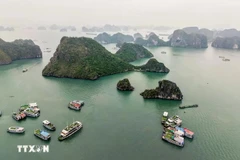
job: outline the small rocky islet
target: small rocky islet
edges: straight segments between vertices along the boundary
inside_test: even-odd
[[[117,84],[117,89],[121,91],[133,91],[134,89],[134,88],[131,84],[129,80],[126,78],[122,80],[120,80]]]
[[[157,99],[174,100],[181,101],[183,99],[183,95],[179,87],[174,82],[167,80],[163,80],[158,82],[159,86],[155,89],[148,89],[141,93],[140,95],[143,96],[144,99]]]

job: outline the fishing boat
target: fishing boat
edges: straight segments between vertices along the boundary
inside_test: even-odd
[[[43,122],[43,126],[48,129],[52,131],[55,131],[56,129],[56,128],[52,123],[47,120],[44,120]]]
[[[189,138],[194,138],[194,132],[188,129],[189,128],[184,128],[185,136]]]
[[[179,106],[180,109],[191,108],[198,107],[198,104],[192,104],[194,105],[181,106]]]
[[[168,142],[181,147],[184,147],[184,138],[180,136],[174,135],[174,134],[170,132],[166,132],[164,133],[163,131],[162,138],[162,139]]]
[[[162,116],[162,118],[161,123],[164,124],[168,119],[168,112],[164,112]]]
[[[79,110],[77,111],[81,110],[81,109],[84,104],[84,102],[79,100],[73,100],[75,101],[71,101],[68,105],[68,108],[75,110]]]
[[[18,121],[22,120],[26,118],[26,114],[22,112],[18,112],[17,114],[17,112],[13,112],[12,116],[14,120],[15,119],[17,121]]]
[[[9,127],[7,131],[10,133],[16,133],[21,134],[19,133],[24,133],[25,131],[23,127],[14,126],[10,126],[12,127]]]
[[[58,138],[59,141],[61,141],[71,136],[78,131],[83,127],[82,123],[78,121],[76,121],[71,124],[65,127],[61,132],[60,136]]]
[[[27,72],[29,70],[26,68],[21,71],[23,72]]]
[[[43,140],[49,140],[51,137],[49,133],[45,131],[39,129],[35,129],[37,130],[34,130],[34,135]]]

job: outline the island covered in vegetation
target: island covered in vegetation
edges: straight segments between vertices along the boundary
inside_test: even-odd
[[[134,66],[125,62],[109,52],[101,45],[92,39],[83,37],[77,38],[63,37],[54,55],[50,60],[50,63],[44,68],[42,72],[43,76],[65,77],[69,78],[88,79],[93,80],[97,79],[102,76],[110,75],[114,74],[133,70]]]
[[[133,85],[132,87],[130,81],[129,80],[125,78],[126,79],[120,80],[117,84],[117,89],[121,91],[133,91],[134,89]]]
[[[23,59],[42,58],[42,52],[39,46],[35,45],[33,41],[31,40],[21,40],[21,39],[13,41],[14,42],[5,42],[4,40],[0,39],[0,65],[8,64],[12,63],[12,61]]]
[[[150,59],[145,65],[139,66],[135,66],[135,71],[148,72],[152,72],[165,73],[169,73],[170,71],[164,64],[159,62],[154,58]]]
[[[155,89],[148,89],[141,93],[140,95],[143,96],[144,99],[158,99],[173,100],[177,100],[181,101],[183,98],[182,92],[181,91],[177,85],[175,83],[168,80],[163,80],[158,82],[159,86]]]
[[[54,55],[50,60],[49,64],[43,69],[42,74],[43,76],[47,76],[71,78],[84,79],[95,80],[103,76],[115,74],[130,71],[157,72],[168,73],[169,69],[166,68],[163,63],[160,63],[155,60],[151,60],[146,64],[142,66],[134,66],[128,63],[129,59],[125,57],[125,53],[122,57],[117,54],[113,54],[108,51],[100,44],[94,40],[90,38],[81,37],[79,38],[63,37],[60,42]],[[144,47],[133,44],[127,44],[127,49],[132,52],[126,53],[131,57],[132,55],[135,56],[138,54],[139,46],[141,52]],[[153,55],[149,53],[147,51],[146,54]]]
[[[232,49],[240,49],[240,37],[218,37],[213,41],[212,46],[212,47],[217,48]]]
[[[147,39],[139,38],[141,37],[137,38],[136,37],[135,43],[143,46],[150,47],[165,46],[169,46],[169,42],[163,41],[165,40],[159,39],[159,38],[156,34],[152,32],[152,33],[149,34],[146,38]]]
[[[137,44],[129,43],[126,43],[122,44],[121,48],[117,51],[115,55],[121,59],[127,62],[131,62],[142,58],[149,58],[153,57],[153,54],[146,49],[142,46]]]

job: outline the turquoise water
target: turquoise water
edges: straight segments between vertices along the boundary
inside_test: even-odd
[[[41,71],[48,62],[59,43],[61,37],[65,35],[72,36],[82,36],[83,34],[75,32],[63,33],[56,32],[24,31],[2,32],[0,36],[5,40],[10,41],[17,38],[29,38],[37,40],[36,42],[43,50],[47,47],[52,48],[52,53],[43,53],[43,59],[17,61],[9,65],[0,66],[0,110],[4,113],[0,120],[0,159],[17,160],[21,159],[30,160],[55,159],[62,160],[66,159],[99,160],[113,159],[118,160],[126,159],[131,160],[179,159],[192,160],[240,160],[240,147],[238,134],[240,133],[239,124],[240,87],[239,83],[240,79],[240,52],[235,51],[215,49],[210,47],[206,49],[184,49],[163,47],[148,49],[154,54],[155,58],[166,65],[171,70],[169,74],[149,73],[132,72],[103,77],[96,81],[69,79],[46,78],[41,76]],[[161,129],[160,119],[163,111],[168,111],[170,115],[178,114],[183,120],[183,126],[187,127],[195,132],[194,140],[185,139],[185,148],[179,148],[161,140]],[[184,96],[183,102],[160,100],[144,100],[139,94],[146,89],[157,87],[158,80],[167,79],[177,83]],[[29,102],[37,102],[41,110],[41,116],[36,119],[29,118],[21,122],[17,122],[11,118],[11,113],[17,110],[19,106]],[[50,132],[52,137],[50,142],[45,142],[33,136],[33,130],[38,128],[43,129],[42,122],[46,118],[57,126],[56,132]],[[63,128],[74,120],[80,120],[83,124],[83,129],[68,140],[60,142],[56,139]],[[18,153],[17,145],[49,145],[50,153]],[[120,92],[116,90],[116,85],[119,80],[127,77],[135,88],[134,92]],[[80,113],[67,109],[68,102],[75,99],[85,100],[85,105]],[[6,129],[13,125],[24,126],[26,130],[24,135],[7,134]],[[198,108],[182,110],[177,109],[180,104],[195,104],[199,104]],[[144,59],[131,63],[135,65],[144,64],[149,59]],[[104,46],[112,52],[116,52],[114,44]],[[218,56],[224,56],[232,60],[228,62],[222,61]],[[29,68],[28,72],[22,74],[22,68]],[[160,53],[165,50],[167,54]]]

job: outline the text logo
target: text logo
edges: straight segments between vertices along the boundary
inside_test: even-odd
[[[48,153],[49,151],[49,145],[17,145],[18,152],[21,153]]]

